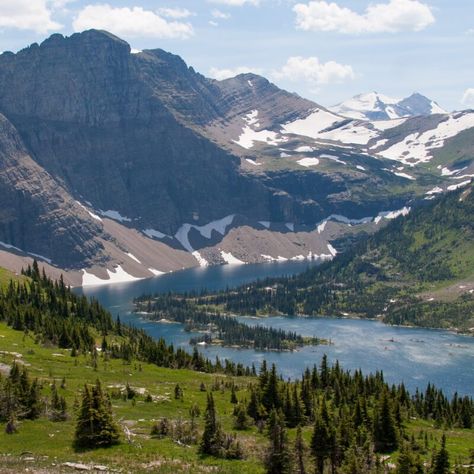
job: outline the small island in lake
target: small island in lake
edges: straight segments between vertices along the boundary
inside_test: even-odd
[[[316,337],[303,336],[294,332],[271,328],[260,325],[248,325],[237,320],[235,316],[221,314],[215,307],[209,306],[204,307],[193,303],[192,299],[177,295],[161,295],[157,296],[145,296],[135,299],[135,312],[139,313],[152,320],[163,320],[177,322],[185,325],[185,330],[191,332],[200,332],[204,334],[189,339],[192,345],[204,345],[208,344],[244,348],[251,348],[259,350],[291,351],[306,345],[312,345],[329,344],[327,340]]]

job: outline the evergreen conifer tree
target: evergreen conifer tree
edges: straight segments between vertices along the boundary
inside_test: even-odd
[[[103,394],[99,380],[96,383],[91,389],[86,385],[83,393],[82,402],[77,419],[74,443],[75,449],[87,448],[89,449],[99,447],[109,446],[119,442],[119,432],[118,428],[113,420],[110,402],[107,397]]]
[[[268,421],[268,435],[270,443],[265,461],[266,469],[266,474],[287,474],[291,472],[291,462],[286,431],[283,414],[275,409],[272,409],[270,413]]]
[[[449,454],[446,448],[446,438],[443,433],[440,449],[435,453],[431,470],[431,474],[449,474],[450,470]]]
[[[207,404],[205,414],[205,425],[199,449],[200,453],[203,454],[217,456],[221,455],[221,451],[223,442],[223,434],[219,423],[217,419],[214,400],[212,393],[207,394]]]

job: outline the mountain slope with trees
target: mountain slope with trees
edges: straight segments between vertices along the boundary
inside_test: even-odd
[[[27,282],[13,282],[0,293],[0,336],[2,340],[0,390],[1,455],[0,470],[6,473],[22,472],[34,460],[35,468],[54,473],[72,469],[107,470],[123,469],[140,474],[157,468],[160,472],[274,473],[311,472],[335,472],[386,473],[390,464],[409,465],[419,473],[438,472],[445,474],[448,463],[462,473],[468,472],[462,466],[472,462],[472,452],[474,404],[471,398],[455,394],[450,400],[431,384],[424,390],[409,394],[403,384],[389,387],[381,373],[363,375],[361,371],[347,372],[337,364],[330,366],[325,356],[318,366],[306,369],[298,381],[283,380],[275,366],[245,369],[223,361],[208,362],[197,353],[189,355],[115,321],[96,302],[76,297],[61,282],[53,283],[35,265],[26,271]]]
[[[332,261],[293,277],[270,279],[234,290],[229,290],[214,294],[191,296],[199,304],[213,305],[225,312],[243,314],[335,315],[380,318],[387,323],[449,328],[454,327],[471,332],[474,325],[474,227],[472,219],[474,212],[474,193],[471,187],[461,191],[453,192],[421,207],[415,208],[408,216],[399,218]]]

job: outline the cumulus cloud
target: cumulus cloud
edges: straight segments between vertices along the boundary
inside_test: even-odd
[[[211,11],[211,15],[213,18],[225,20],[229,19],[231,16],[229,13],[223,12],[217,9],[215,9]]]
[[[208,0],[209,2],[217,4],[220,4],[232,6],[242,6],[247,4],[250,5],[259,5],[260,1],[261,0]]]
[[[80,31],[91,28],[107,30],[120,36],[127,37],[144,37],[167,38],[175,38],[186,39],[193,35],[193,26],[189,23],[174,21],[168,21],[158,13],[150,10],[146,10],[141,7],[119,7],[115,8],[108,4],[99,4],[97,5],[88,5],[78,13],[73,22],[73,27],[75,31]]]
[[[364,13],[360,14],[348,8],[339,6],[336,2],[329,3],[325,1],[311,1],[307,4],[299,3],[294,6],[293,10],[296,14],[296,22],[297,28],[308,31],[334,31],[347,34],[376,33],[386,32],[393,33],[404,31],[421,31],[436,21],[429,6],[417,0],[391,0],[387,3],[378,3],[370,4]]]
[[[352,66],[341,64],[334,61],[330,61],[323,63],[316,57],[308,57],[306,58],[297,56],[295,57],[290,57],[281,69],[272,73],[272,76],[276,79],[283,79],[294,82],[305,82],[313,86],[318,86],[333,83],[340,83],[349,80],[354,79],[355,75]]]
[[[209,77],[219,80],[223,80],[229,78],[234,77],[240,74],[247,73],[262,74],[263,70],[258,68],[254,68],[245,66],[241,66],[234,68],[227,68],[221,69],[213,67],[209,71]]]
[[[32,30],[38,33],[47,33],[48,31],[61,29],[62,25],[52,20],[52,6],[45,0],[16,0],[12,1],[0,1],[0,28],[13,28],[21,30]]]
[[[474,107],[474,88],[468,88],[464,93],[464,94],[461,101],[463,105],[469,106],[470,107]]]
[[[166,8],[159,8],[157,13],[166,18],[179,19],[187,18],[194,15],[193,12],[192,12],[185,8],[168,8],[164,7]]]

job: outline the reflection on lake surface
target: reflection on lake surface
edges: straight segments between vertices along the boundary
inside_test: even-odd
[[[361,368],[365,372],[383,370],[386,380],[395,383],[404,382],[411,391],[417,387],[424,388],[429,381],[451,394],[457,391],[462,394],[474,395],[474,338],[437,330],[405,328],[387,326],[377,321],[325,318],[312,319],[275,317],[264,319],[241,317],[241,321],[251,325],[261,324],[292,331],[309,336],[313,335],[332,340],[333,346],[307,346],[295,352],[263,352],[250,349],[239,349],[208,346],[200,349],[208,358],[226,358],[248,365],[255,363],[257,367],[264,358],[270,363],[274,362],[285,377],[298,377],[306,367],[318,363],[325,352],[331,362],[338,359],[345,369]],[[287,262],[274,264],[226,266],[192,269],[165,275],[156,278],[106,287],[85,288],[84,294],[95,297],[114,314],[119,314],[123,322],[129,322],[144,329],[154,337],[162,337],[178,346],[191,350],[188,342],[192,334],[186,333],[181,325],[151,322],[131,313],[133,298],[144,293],[199,290],[203,288],[216,289],[240,285],[258,278],[298,273],[308,267],[309,263]]]

